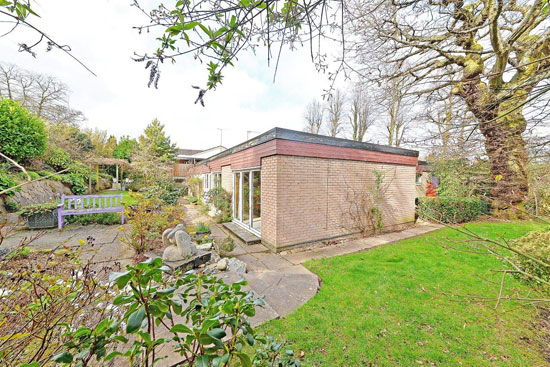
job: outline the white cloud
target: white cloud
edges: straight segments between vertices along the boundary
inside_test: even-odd
[[[208,92],[205,98],[206,108],[193,104],[198,92],[191,88],[191,84],[204,86],[207,74],[205,66],[189,58],[181,59],[174,65],[163,66],[158,90],[147,87],[148,76],[143,64],[131,60],[134,51],[150,51],[155,49],[154,37],[143,35],[139,36],[132,26],[143,24],[145,20],[136,8],[129,6],[127,1],[101,0],[89,1],[59,0],[54,2],[42,2],[37,9],[40,17],[33,22],[44,29],[59,42],[70,45],[74,54],[89,66],[98,76],[93,76],[66,55],[57,50],[47,53],[41,48],[35,60],[29,54],[17,52],[19,42],[33,43],[37,36],[22,30],[0,39],[1,61],[13,63],[30,70],[55,76],[67,83],[72,91],[71,106],[84,112],[88,119],[87,126],[104,129],[117,136],[125,135],[138,136],[146,125],[156,116],[166,126],[166,130],[181,148],[206,148],[218,144],[220,133],[217,129],[223,127],[223,145],[232,146],[246,139],[247,131],[262,132],[276,126],[301,130],[304,106],[314,97],[319,98],[328,84],[327,75],[317,73],[310,59],[308,50],[285,51],[279,66],[276,84],[272,83],[274,67],[268,68],[265,51],[259,50],[256,56],[249,54],[242,54],[235,67],[226,69],[223,84],[215,91]]]

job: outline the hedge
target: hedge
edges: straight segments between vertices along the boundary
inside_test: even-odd
[[[25,160],[43,155],[46,148],[46,135],[44,123],[37,117],[16,102],[9,99],[0,99],[0,146],[3,153],[13,159],[20,163]]]
[[[550,267],[545,265],[550,263],[550,228],[544,230],[532,232],[527,235],[511,241],[511,245],[517,252],[514,253],[514,262],[521,270],[546,282],[550,282]],[[526,275],[519,273],[512,273],[516,277],[525,280],[526,282],[538,285],[544,285],[538,281]],[[534,258],[542,262],[535,261]]]
[[[474,198],[450,197],[427,197],[425,198],[420,198],[417,208],[418,213],[421,218],[429,220],[434,219],[444,223],[461,223],[475,220],[481,215],[489,214],[489,204],[485,200]]]

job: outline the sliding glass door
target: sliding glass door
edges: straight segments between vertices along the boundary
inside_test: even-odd
[[[247,170],[234,173],[233,208],[233,217],[234,221],[254,233],[261,234],[261,176],[259,170]]]

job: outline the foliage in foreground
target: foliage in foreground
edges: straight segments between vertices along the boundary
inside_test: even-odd
[[[109,309],[101,306],[103,302],[107,301],[112,295],[104,284],[98,281],[103,273],[99,268],[94,270],[80,261],[82,246],[75,250],[63,247],[58,249],[37,252],[31,251],[30,244],[41,235],[37,234],[23,239],[19,246],[0,259],[0,366],[49,366],[53,356],[62,352],[63,343],[68,340],[65,334],[66,330],[73,327],[92,327],[97,321],[110,313]],[[15,228],[4,225],[0,223],[0,243]]]
[[[462,223],[476,220],[479,216],[488,214],[489,210],[489,204],[484,200],[475,198],[455,197],[428,197],[419,199],[417,210],[421,218],[429,219],[435,219],[444,223]]]
[[[517,272],[513,272],[514,276],[522,279],[528,283],[538,286],[544,286],[548,288],[548,283],[550,283],[550,228],[545,230],[532,232],[527,235],[512,241],[511,246],[516,251],[514,254],[514,263],[523,273]]]
[[[247,284],[244,280],[229,285],[214,276],[201,273],[171,271],[159,258],[127,267],[125,272],[107,274],[111,267],[99,268],[81,258],[82,251],[86,246],[93,247],[94,239],[90,238],[74,251],[68,246],[46,251],[31,251],[30,246],[39,235],[27,238],[7,256],[0,258],[0,366],[41,367],[57,365],[80,367],[106,365],[153,366],[163,360],[167,353],[180,358],[180,366],[219,366],[294,367],[300,366],[285,342],[277,342],[273,337],[258,334],[250,325],[249,317],[254,316],[257,308],[264,302],[243,289]],[[0,247],[3,239],[15,229],[0,222]]]
[[[110,281],[115,283],[120,293],[113,301],[114,305],[124,310],[122,318],[104,318],[95,329],[83,328],[67,331],[65,335],[69,340],[65,345],[65,351],[55,356],[54,360],[66,366],[84,365],[94,357],[100,362],[106,362],[114,358],[127,358],[131,366],[151,366],[165,359],[168,350],[180,356],[179,366],[289,366],[300,366],[299,362],[294,360],[292,351],[286,348],[284,343],[277,343],[274,339],[256,334],[247,317],[255,316],[256,307],[263,305],[263,301],[242,289],[247,284],[244,280],[228,285],[216,277],[194,272],[170,274],[170,268],[162,265],[162,260],[158,258],[127,267],[127,272],[111,274]]]

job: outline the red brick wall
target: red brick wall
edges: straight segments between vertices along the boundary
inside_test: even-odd
[[[222,166],[231,165],[233,170],[260,166],[261,158],[273,155],[285,155],[352,160],[371,162],[388,163],[410,165],[416,165],[418,160],[417,157],[358,149],[292,141],[280,139],[274,139],[259,145],[201,164],[197,164],[193,170],[193,174],[208,173],[206,172],[220,171]]]
[[[278,155],[262,159],[262,240],[274,247],[283,247],[355,233],[359,230],[349,219],[349,202],[353,192],[364,192],[373,187],[375,178],[373,170],[384,172],[384,199],[382,205],[384,228],[388,230],[397,225],[414,222],[415,174],[415,166],[395,165],[355,161]]]

